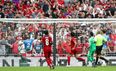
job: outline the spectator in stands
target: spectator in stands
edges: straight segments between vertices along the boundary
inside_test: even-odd
[[[29,0],[28,1],[26,0],[20,0],[20,1],[16,3],[17,2],[11,2],[13,1],[7,2],[7,1],[2,4],[1,4],[0,8],[2,8],[2,13],[1,14],[3,18],[5,14],[9,17],[11,18],[16,17],[25,17],[29,18],[34,17],[34,18],[39,16],[39,14],[36,16],[33,15],[33,14],[35,11],[37,15],[37,12],[41,13],[40,15],[45,18],[48,17],[50,18],[51,17],[50,15],[54,14],[57,10],[59,13],[57,17],[55,16],[52,18],[61,18],[61,15],[65,18],[69,16],[72,18],[77,18],[81,16],[78,16],[78,14],[85,18],[89,15],[90,17],[90,15],[94,17],[99,17],[103,18],[112,17],[114,16],[114,12],[116,11],[115,1],[113,0],[78,0],[80,1],[76,0],[64,0],[60,1],[58,0],[54,1],[50,0],[50,1],[43,0],[33,1],[33,2]],[[8,12],[7,14],[7,10],[11,10],[10,11],[10,12]],[[12,12],[12,13],[13,14],[9,13]],[[4,11],[5,9],[5,12],[3,12]],[[12,16],[10,16],[8,15],[10,15]],[[75,14],[77,15],[74,15]]]
[[[7,45],[11,47],[12,47],[11,44],[10,45],[6,39],[5,33],[3,33],[0,38],[0,55],[6,55],[6,49],[5,45]]]
[[[13,43],[11,49],[12,47],[12,53],[17,56],[18,54],[19,56],[19,42],[21,38],[22,37],[18,37],[17,35],[16,39],[17,40]]]
[[[33,47],[35,51],[33,51],[37,53],[35,54],[42,54],[42,48],[43,46],[41,40],[41,36],[37,36],[37,37],[33,42]]]
[[[4,18],[5,16],[1,5],[0,10],[0,18]]]
[[[14,37],[10,35],[9,34],[6,38],[8,39],[6,39],[9,44],[12,45],[15,41]],[[6,47],[6,54],[12,54],[12,47],[8,45],[4,46]]]

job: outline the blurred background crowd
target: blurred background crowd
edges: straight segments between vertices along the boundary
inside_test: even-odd
[[[7,23],[0,23],[0,54],[3,55],[16,54],[16,55],[21,53],[25,53],[29,51],[32,51],[31,55],[32,54],[42,54],[42,46],[41,39],[43,35],[44,37],[44,30],[48,30],[49,32],[49,36],[51,36],[53,41],[53,24],[25,24]],[[68,44],[69,44],[70,38],[70,34],[72,31],[75,32],[75,37],[77,38],[79,51],[81,53],[87,53],[87,51],[89,47],[88,41],[89,37],[89,32],[92,31],[96,36],[97,31],[101,31],[101,33],[107,40],[106,46],[105,44],[103,48],[104,49],[103,53],[115,53],[116,51],[116,25],[112,23],[108,22],[109,23],[94,23],[90,24],[72,23],[57,23],[56,26],[56,45],[57,53],[62,55],[63,54],[67,54],[65,50],[68,49],[65,47],[67,43]],[[31,44],[29,48],[25,48],[25,40],[29,40],[32,41],[31,43],[29,42]],[[63,43],[67,42],[66,44]],[[28,37],[30,38],[27,38]]]
[[[112,18],[112,17],[116,18],[116,1],[114,0],[0,0],[1,1],[0,4],[0,17],[3,18]]]
[[[0,18],[116,18],[116,1],[114,0],[0,0]],[[12,23],[8,23],[0,22],[0,55],[17,54],[24,53],[28,51],[28,49],[25,49],[24,44],[23,45],[24,40],[27,40],[27,36],[31,39],[33,39],[33,42],[30,48],[31,51],[32,49],[32,53],[41,54],[42,52],[41,48],[42,50],[41,38],[44,34],[44,30],[48,29],[49,33],[53,40],[53,24],[26,24]],[[107,38],[107,42],[105,46],[103,47],[105,51],[103,52],[114,53],[116,52],[116,27],[115,23],[107,22],[109,23],[94,23],[90,24],[74,23],[57,23],[56,26],[56,43],[57,53],[60,54],[67,54],[62,46],[64,45],[62,43],[66,41],[70,41],[66,38],[69,38],[70,34],[71,31],[75,32],[77,40],[79,41],[79,43],[78,47],[80,48],[80,52],[85,53],[86,53],[89,46],[88,41],[89,35],[88,37],[88,32],[91,31],[96,35],[97,31],[100,30],[104,37]]]

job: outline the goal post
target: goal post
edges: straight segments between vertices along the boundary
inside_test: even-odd
[[[74,19],[53,19],[49,18],[45,19],[31,18],[27,19],[29,18],[2,18],[1,17],[0,22],[5,22],[18,23],[28,23],[32,24],[41,23],[68,23],[66,22],[71,23],[78,23],[76,22],[81,23],[103,23],[112,22],[112,23],[116,22],[116,19],[114,18],[87,18],[83,19],[85,18],[79,19],[80,18]]]

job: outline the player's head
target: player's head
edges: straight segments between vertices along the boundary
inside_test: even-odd
[[[91,32],[89,33],[90,37],[93,36],[95,35],[93,34],[95,33]]]
[[[47,35],[49,34],[47,29],[46,31],[45,29],[44,34]]]
[[[97,30],[97,34],[101,34],[101,33],[100,29],[98,32]]]
[[[26,35],[26,39],[30,39],[30,36],[28,35]]]
[[[24,39],[30,39],[30,37],[28,33],[25,33],[24,35]]]
[[[75,35],[75,33],[73,32],[71,32],[71,37],[74,37]]]

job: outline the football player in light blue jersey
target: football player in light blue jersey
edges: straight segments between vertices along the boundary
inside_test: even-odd
[[[32,53],[32,49],[33,50],[32,46],[34,39],[30,39],[29,36],[26,36],[26,39],[23,41],[25,49],[27,53]]]

